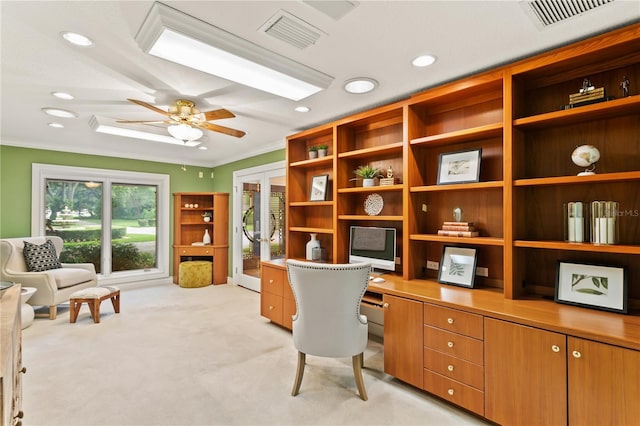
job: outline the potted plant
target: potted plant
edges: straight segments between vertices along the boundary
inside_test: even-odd
[[[202,216],[204,221],[206,222],[210,222],[212,218],[212,212],[208,211],[207,211],[202,214]]]
[[[310,159],[314,159],[317,158],[318,152],[318,147],[316,146],[311,146],[308,148],[309,152],[309,157]]]
[[[357,176],[363,179],[363,187],[374,186],[374,179],[381,176],[380,169],[372,167],[368,165],[364,165],[358,167],[354,172]]]
[[[328,145],[324,144],[320,144],[322,145],[317,145],[318,157],[325,157],[327,154]]]

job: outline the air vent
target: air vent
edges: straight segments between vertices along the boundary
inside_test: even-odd
[[[581,14],[614,1],[615,0],[536,0],[532,1],[528,1],[530,8],[543,26],[548,26]]]
[[[299,49],[303,49],[314,44],[325,33],[317,28],[297,17],[281,9],[265,23],[259,30],[271,36],[287,43]]]

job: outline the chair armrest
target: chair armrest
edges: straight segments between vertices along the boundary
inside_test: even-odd
[[[50,293],[58,290],[52,273],[48,271],[38,272],[16,272],[9,270],[5,270],[2,277],[4,280],[13,281],[20,284],[24,287],[34,287]]]
[[[62,267],[65,268],[74,268],[87,270],[93,273],[94,274],[96,274],[95,265],[92,263],[61,263]]]

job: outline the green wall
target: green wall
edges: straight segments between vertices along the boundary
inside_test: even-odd
[[[125,159],[114,157],[98,156],[0,145],[0,238],[28,236],[31,230],[31,183],[32,163],[36,163],[141,172],[170,175],[170,192],[207,192],[212,191],[232,193],[233,171],[282,160],[286,157],[284,149],[260,155],[213,168],[187,166],[187,171],[182,171],[180,164]],[[232,253],[230,244],[229,263],[229,271],[231,271]],[[173,203],[171,199],[171,223],[173,223]],[[203,172],[203,178],[198,177],[199,172]],[[173,232],[169,239],[173,244]],[[215,178],[210,178],[212,171]]]

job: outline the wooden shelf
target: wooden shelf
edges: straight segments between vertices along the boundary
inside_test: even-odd
[[[404,216],[388,216],[382,215],[378,216],[362,215],[350,215],[346,214],[344,215],[339,215],[338,218],[340,220],[358,220],[363,221],[361,220],[376,221],[402,221]]]
[[[514,240],[514,246],[516,247],[559,250],[580,251],[600,253],[632,254],[636,255],[640,254],[640,245],[608,245],[585,243],[572,243],[560,241],[542,241]]]
[[[289,203],[289,206],[294,207],[325,206],[331,206],[335,203],[332,201],[303,201],[293,202],[293,201]]]
[[[304,227],[289,227],[289,231],[293,232],[310,233],[327,234],[331,234],[335,233],[333,229],[320,228]]]
[[[436,185],[418,186],[410,188],[410,192],[416,192],[414,193],[423,192],[448,191],[475,190],[481,190],[495,188],[504,188],[504,181],[491,181],[489,182],[466,183],[458,184]]]
[[[351,158],[358,158],[369,157],[377,155],[381,155],[391,153],[402,153],[403,146],[403,142],[397,142],[397,143],[360,149],[355,150],[347,152],[343,152],[338,154],[338,158],[342,159]]]
[[[541,178],[520,179],[514,180],[513,185],[517,187],[529,186],[558,185],[563,185],[607,182],[622,182],[627,181],[640,180],[640,171],[635,171],[631,172],[623,172],[598,174],[587,176],[565,176]]]
[[[503,125],[502,122],[466,129],[440,134],[413,139],[410,143],[415,146],[432,145],[451,144],[487,138],[501,137],[503,132]]]
[[[640,94],[619,99],[582,106],[566,110],[556,111],[517,119],[513,121],[513,126],[517,128],[529,130],[556,125],[564,125],[595,120],[636,113],[640,113]]]
[[[308,159],[294,162],[289,164],[289,167],[294,168],[309,168],[328,165],[330,166],[333,160],[333,155],[331,154],[323,157],[312,159]]]
[[[411,234],[409,238],[414,241],[425,241],[438,242],[451,243],[455,242],[467,244],[497,246],[504,246],[504,238],[486,237],[453,237],[441,236],[434,234]]]
[[[339,193],[368,193],[379,192],[398,191],[402,191],[404,185],[400,184],[393,185],[383,186],[363,187],[341,188],[337,189]]]

